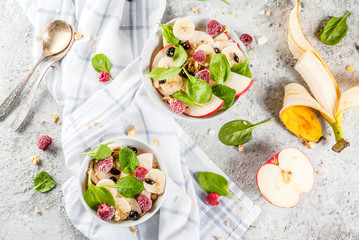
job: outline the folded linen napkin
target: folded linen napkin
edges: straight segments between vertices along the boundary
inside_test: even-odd
[[[168,170],[168,190],[166,199],[159,212],[146,222],[136,227],[137,231],[133,233],[130,229],[107,226],[93,218],[82,205],[76,182],[77,176],[73,177],[63,184],[62,189],[64,194],[67,214],[72,222],[83,234],[92,239],[208,239],[217,236],[227,239],[238,239],[260,213],[260,209],[228,178],[230,191],[238,198],[238,202],[226,197],[220,198],[220,207],[210,207],[204,203],[205,195],[196,181],[196,171],[212,171],[225,176],[183,131],[172,118],[162,113],[152,105],[140,80],[139,58],[135,59],[139,54],[144,42],[155,28],[165,9],[165,1],[136,0],[132,2],[104,0],[100,1],[88,0],[62,1],[58,0],[48,1],[43,0],[33,1],[20,1],[40,34],[48,22],[57,18],[63,19],[74,25],[75,29],[84,34],[85,38],[76,42],[67,56],[58,66],[59,70],[47,73],[48,86],[55,99],[64,107],[62,142],[66,167],[76,175],[83,159],[77,154],[87,151],[99,143],[110,138],[127,135],[127,130],[134,125],[138,127],[136,138],[152,145],[165,157]],[[93,49],[98,53],[106,53],[113,65],[112,75],[117,77],[107,85],[97,81],[98,74],[92,69],[91,58],[94,54]],[[97,121],[103,126],[93,126],[89,129],[87,125]],[[39,55],[39,44],[35,45],[35,55]],[[153,138],[159,141],[157,145],[152,143]],[[224,225],[225,220],[229,222],[229,226]],[[92,39],[85,39],[92,35]]]

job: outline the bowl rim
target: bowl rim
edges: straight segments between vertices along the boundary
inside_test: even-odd
[[[153,41],[160,32],[162,28],[157,27],[156,31],[150,36],[145,44],[141,54],[141,58],[140,67],[142,84],[145,86],[148,96],[158,109],[160,109],[167,114],[177,119],[190,121],[193,122],[197,122],[206,121],[214,119],[227,113],[229,109],[230,109],[239,103],[239,97],[235,98],[233,105],[228,109],[222,110],[208,116],[204,117],[195,117],[189,116],[185,114],[176,114],[172,112],[168,106],[164,106],[163,101],[157,97],[161,94],[159,92],[152,86],[152,79],[145,75],[149,73],[150,66],[153,59],[156,54],[148,50],[157,41]],[[185,16],[172,19],[164,24],[174,23],[178,19],[186,18],[192,21],[199,22],[209,21],[213,20],[213,18],[201,16]],[[247,54],[246,48],[242,42],[240,41],[238,35],[234,31],[230,31],[228,35],[231,39],[237,43],[240,49],[243,53],[246,58]],[[147,63],[148,55],[150,55],[150,61],[151,62]],[[153,93],[153,88],[157,91],[156,96]],[[157,48],[161,47],[158,44]]]
[[[162,205],[165,200],[167,194],[168,180],[168,173],[164,159],[155,149],[148,144],[140,140],[134,138],[132,137],[120,136],[118,137],[114,137],[97,144],[95,147],[101,144],[107,144],[113,142],[118,143],[122,145],[129,145],[141,149],[141,146],[137,146],[140,145],[148,149],[153,153],[160,168],[159,169],[165,173],[166,177],[166,183],[164,193],[156,199],[156,207],[150,212],[148,212],[137,220],[133,220],[119,221],[116,222],[112,220],[108,221],[104,221],[98,216],[96,211],[90,208],[85,201],[83,196],[83,174],[86,174],[87,169],[89,164],[92,159],[91,157],[87,156],[83,159],[79,173],[77,177],[77,183],[78,193],[80,197],[82,204],[86,210],[91,215],[100,222],[111,226],[124,227],[128,227],[137,225],[145,222],[153,216],[160,209]],[[146,151],[142,153],[149,152],[150,151]]]

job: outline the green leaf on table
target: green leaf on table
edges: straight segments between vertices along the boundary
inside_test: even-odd
[[[110,73],[111,67],[111,63],[107,56],[103,54],[96,54],[91,60],[93,68],[98,72],[101,73],[103,70],[110,74],[111,79],[113,79]]]
[[[98,146],[90,150],[89,152],[80,154],[81,155],[87,155],[94,159],[101,160],[105,159],[111,156],[112,154],[112,150],[106,145],[101,144],[101,145]]]
[[[174,98],[183,103],[187,105],[194,105],[200,107],[202,106],[200,105],[195,103],[189,96],[186,92],[182,91],[178,91],[173,94],[173,96]]]
[[[105,187],[114,188],[118,190],[118,191],[123,197],[128,198],[135,198],[141,194],[144,188],[143,182],[134,177],[130,176],[126,176],[126,177],[121,178],[117,181],[116,185],[105,185]]]
[[[174,36],[173,31],[173,24],[170,24],[164,25],[160,23],[157,23],[162,27],[163,31],[163,35],[166,40],[166,42],[174,46],[177,46],[182,42]]]
[[[325,44],[328,45],[333,46],[337,44],[345,37],[348,30],[348,27],[346,21],[347,18],[350,13],[350,12],[351,11],[347,12],[345,16],[341,18],[335,17],[331,18],[324,28],[320,37],[321,41]]]
[[[233,104],[235,98],[236,92],[235,90],[227,86],[223,85],[218,85],[214,87],[213,88],[213,94],[217,96],[217,97],[221,99],[225,102],[222,106],[221,109],[229,109]]]
[[[166,68],[161,67],[157,67],[153,69],[147,76],[155,80],[162,80],[167,79],[179,74],[181,70],[181,68],[179,67],[170,67],[166,69]]]
[[[231,71],[244,76],[250,78],[252,78],[252,74],[250,70],[249,63],[252,52],[251,50],[248,54],[247,58],[242,62],[233,66],[231,69]]]
[[[139,166],[139,161],[137,157],[136,158],[136,153],[131,149],[127,147],[123,147],[119,153],[119,161],[122,171],[126,174],[133,174],[135,169]]]
[[[28,193],[31,193],[36,190],[43,193],[46,192],[50,191],[56,184],[56,183],[46,171],[43,171],[37,175],[34,179],[34,188]]]
[[[219,53],[212,56],[209,68],[210,74],[211,79],[219,84],[222,84],[228,80],[231,70],[230,65],[225,55],[221,53]]]
[[[203,190],[209,194],[210,193],[214,193],[214,192],[218,193],[219,196],[227,196],[232,198],[237,201],[237,199],[229,192],[228,187],[228,181],[222,176],[218,174],[211,172],[199,172],[197,175],[197,179],[199,183]]]
[[[184,67],[183,69],[188,78],[187,83],[187,87],[190,99],[192,99],[196,102],[199,103],[203,103],[201,104],[208,102],[212,99],[212,89],[210,85],[205,81],[200,78],[196,77],[194,77],[188,73],[188,72]]]
[[[186,62],[187,58],[187,54],[183,47],[180,45],[178,45],[178,46],[175,50],[173,58],[173,62],[175,66],[180,67]]]

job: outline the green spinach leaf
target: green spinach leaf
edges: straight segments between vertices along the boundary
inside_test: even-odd
[[[178,91],[173,94],[173,96],[174,98],[183,103],[187,105],[194,105],[200,107],[202,106],[198,104],[197,104],[193,101],[192,101],[187,93],[183,91]]]
[[[183,69],[188,78],[187,83],[187,87],[190,99],[192,99],[196,102],[199,103],[203,103],[201,104],[208,102],[212,99],[212,89],[210,85],[205,81],[200,78],[191,76],[184,67]]]
[[[228,188],[228,181],[222,176],[218,174],[211,172],[199,172],[197,175],[197,179],[200,185],[205,192],[210,193],[216,192],[220,196],[227,196],[237,200],[229,191]]]
[[[225,55],[221,53],[219,53],[212,56],[209,68],[210,74],[211,79],[218,83],[218,84],[222,84],[228,80],[231,70],[230,65]]]
[[[335,17],[331,18],[324,28],[320,38],[323,43],[327,45],[333,46],[339,43],[345,36],[348,30],[348,27],[346,21],[347,18],[350,13],[350,10],[345,16],[341,18]]]
[[[249,63],[252,52],[251,50],[248,54],[247,58],[242,62],[238,64],[233,66],[231,69],[231,71],[244,76],[250,78],[252,78],[252,74],[250,70]]]
[[[46,192],[50,191],[56,184],[56,183],[46,171],[43,171],[37,175],[34,179],[34,188],[28,193],[31,193],[36,190],[43,193]]]
[[[261,123],[256,124],[252,124],[248,121],[244,120],[234,120],[223,125],[218,134],[218,137],[221,142],[226,145],[233,146],[243,145],[251,139],[253,129],[263,124],[270,122],[274,121],[273,120],[269,120]]]
[[[120,178],[117,183],[116,185],[107,185],[104,187],[115,188],[116,188],[121,195],[126,198],[135,198],[141,194],[144,188],[143,182],[134,177],[130,176],[125,176],[127,177]]]
[[[95,70],[100,73],[104,70],[105,71],[110,74],[111,79],[113,79],[110,73],[111,67],[111,63],[107,56],[103,54],[96,54],[92,59],[92,65]]]
[[[187,58],[187,54],[183,47],[181,45],[177,45],[179,46],[175,49],[174,57],[173,55],[173,61],[175,66],[180,67],[186,62]]]
[[[111,156],[112,154],[112,150],[106,145],[101,144],[101,145],[98,146],[90,150],[89,152],[80,154],[81,155],[87,155],[94,159],[100,160],[105,159]]]
[[[227,86],[223,85],[217,85],[211,90],[213,90],[213,94],[224,101],[226,102],[222,105],[221,109],[226,109],[230,108],[233,104],[235,98],[236,92],[235,90]]]
[[[169,67],[168,69],[161,67],[155,67],[147,76],[155,80],[162,80],[167,79],[179,74],[181,70],[181,68],[179,67]]]
[[[173,24],[170,24],[164,25],[160,23],[159,24],[163,30],[163,35],[165,38],[167,43],[168,43],[174,46],[177,46],[182,42],[174,36],[173,31]]]
[[[139,166],[139,161],[137,157],[136,158],[136,153],[131,149],[127,147],[124,148],[123,147],[119,153],[119,161],[122,171],[126,174],[133,174],[135,169]]]

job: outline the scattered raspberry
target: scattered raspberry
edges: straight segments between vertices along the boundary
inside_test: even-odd
[[[103,172],[108,172],[112,169],[113,165],[113,158],[112,156],[107,158],[103,160],[101,160],[98,164],[98,169]]]
[[[240,37],[240,41],[245,45],[243,46],[248,46],[252,43],[253,39],[250,35],[246,34],[242,34]]]
[[[105,82],[109,81],[110,77],[109,73],[107,73],[107,72],[103,70],[103,72],[102,70],[99,77],[99,81],[101,82]]]
[[[199,77],[200,78],[208,83],[210,83],[210,74],[209,70],[205,69],[203,70],[202,70],[196,73],[195,77]]]
[[[186,107],[186,105],[185,104],[181,102],[176,99],[172,101],[170,101],[170,107],[171,111],[177,114],[181,114],[185,111]]]
[[[146,168],[142,167],[137,167],[134,172],[136,178],[142,181],[145,177],[145,176],[148,172],[148,170]]]
[[[204,51],[202,50],[198,50],[193,54],[193,58],[198,62],[205,62],[206,58],[206,55]]]
[[[139,203],[140,208],[143,212],[148,211],[150,210],[152,206],[152,202],[146,195],[142,194],[137,198],[138,205]]]
[[[214,35],[221,32],[223,29],[222,25],[217,21],[215,20],[211,20],[207,25],[207,33],[212,36],[213,35]]]
[[[100,204],[97,211],[98,215],[102,220],[107,221],[111,220],[115,212],[115,211],[114,207],[103,203],[101,204]]]
[[[48,147],[52,142],[52,138],[46,135],[41,135],[37,140],[37,145],[41,150],[46,151]]]
[[[208,194],[205,200],[206,203],[211,206],[217,206],[219,205],[218,198],[219,197],[218,193],[212,193]]]

